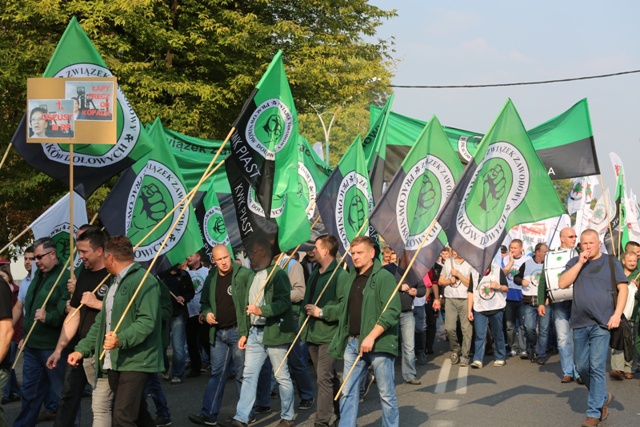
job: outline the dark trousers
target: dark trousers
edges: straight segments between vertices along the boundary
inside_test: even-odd
[[[309,353],[316,371],[317,377],[317,388],[318,392],[317,407],[314,423],[318,425],[328,426],[332,416],[335,412],[336,417],[340,417],[339,401],[334,401],[334,396],[336,395],[340,385],[335,368],[335,359],[328,352],[329,344],[318,344],[308,344]]]
[[[113,414],[113,427],[155,427],[155,422],[148,411],[146,400],[143,395],[145,386],[152,374],[143,372],[121,372],[110,370],[108,373],[108,379],[110,387],[114,395]]]
[[[86,374],[82,362],[76,367],[72,367],[67,364],[66,374],[61,397],[58,407],[54,427],[64,427],[73,426],[76,419],[78,420],[78,425],[80,425],[79,412],[81,401],[87,382]]]
[[[201,343],[200,338],[200,330],[203,325],[200,324],[198,320],[199,316],[188,317],[186,324],[186,339],[191,366],[190,370],[194,373],[200,374],[200,370],[202,363],[200,348]]]

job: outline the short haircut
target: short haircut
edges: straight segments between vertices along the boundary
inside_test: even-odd
[[[583,236],[591,234],[595,236],[599,242],[599,236],[598,232],[593,229],[585,229],[581,234],[581,239],[582,237]]]
[[[638,258],[636,254],[633,250],[628,250],[626,251],[625,251],[622,257],[622,259],[626,258],[628,256],[636,256],[634,257]]]
[[[111,254],[117,261],[121,262],[125,262],[134,261],[134,255],[133,246],[130,240],[126,236],[118,235],[110,238],[106,243],[105,248],[105,252]]]
[[[394,253],[393,249],[389,246],[385,246],[382,250],[382,253],[385,254],[389,254]]]
[[[375,249],[375,244],[372,239],[368,236],[357,236],[352,240],[351,245],[352,246],[363,244],[367,246],[372,249]]]
[[[521,247],[521,248],[523,247],[523,243],[521,239],[513,239],[510,244],[511,246],[511,243],[515,243]]]
[[[338,254],[339,244],[338,240],[335,236],[328,234],[324,234],[315,240],[321,242],[322,246],[329,251],[329,255],[335,258]]]
[[[33,253],[34,251],[34,246],[32,245],[28,246],[24,251],[24,253]]]
[[[34,114],[34,113],[39,112],[43,114],[43,115],[48,113],[47,109],[40,107],[36,107],[32,109],[29,116],[29,119],[31,119]],[[48,123],[48,120],[44,120],[47,121]]]
[[[544,242],[538,242],[534,248],[534,252],[538,252],[540,250],[544,247],[547,247],[548,249],[548,245]]]
[[[88,242],[92,249],[96,250],[100,248],[104,249],[107,242],[107,236],[98,226],[88,225],[77,239],[78,242],[83,241]]]
[[[44,250],[51,249],[55,251],[57,256],[57,250],[56,243],[49,237],[44,237],[42,238],[38,239],[33,243],[34,250],[41,245]]]
[[[640,243],[639,243],[635,241],[628,241],[625,245],[625,251],[628,251],[635,247],[640,247]]]

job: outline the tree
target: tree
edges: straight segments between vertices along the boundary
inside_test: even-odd
[[[225,137],[242,106],[277,50],[282,49],[293,94],[302,120],[306,121],[312,105],[341,105],[347,100],[358,106],[386,97],[391,76],[391,41],[375,39],[376,29],[384,20],[394,16],[396,11],[384,11],[361,0],[312,0],[301,2],[286,0],[96,0],[92,1],[70,0],[5,0],[0,6],[0,85],[3,89],[0,105],[1,117],[5,125],[0,131],[0,149],[3,153],[24,111],[27,78],[41,75],[71,17],[76,17],[105,60],[142,121],[149,122],[160,116],[165,126],[197,137],[220,139]],[[49,204],[65,192],[66,188],[30,168],[13,152],[0,173],[0,220],[8,222],[0,228],[0,242],[16,234]],[[102,200],[99,193],[87,202],[94,209]]]

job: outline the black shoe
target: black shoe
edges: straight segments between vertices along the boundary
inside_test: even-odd
[[[160,416],[158,416],[157,418],[156,416],[155,422],[157,427],[168,427],[172,425],[172,421],[169,419],[164,418]]]
[[[255,413],[266,413],[271,412],[271,407],[269,406],[258,406],[256,407],[255,408]]]
[[[272,391],[270,394],[270,398],[273,399],[279,399],[279,397],[278,393]]]
[[[305,410],[310,409],[313,403],[313,399],[309,400],[301,400],[300,405],[299,403],[298,409],[303,410]]]
[[[188,418],[191,422],[195,424],[202,425],[216,426],[217,422],[209,417],[205,415],[201,414],[191,414],[187,416],[189,417]]]
[[[235,419],[232,419],[229,425],[235,427],[248,427],[248,424],[241,422]]]

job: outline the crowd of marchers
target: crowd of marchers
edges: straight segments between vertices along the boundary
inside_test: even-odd
[[[19,400],[22,408],[12,425],[19,427],[35,426],[39,421],[54,420],[54,426],[155,426],[184,425],[187,420],[173,421],[163,387],[178,387],[187,378],[209,375],[201,406],[188,417],[193,424],[248,426],[262,413],[271,411],[271,397],[280,397],[280,426],[294,426],[296,411],[315,410],[314,426],[356,426],[361,399],[375,381],[380,398],[382,426],[399,426],[400,419],[395,389],[394,362],[400,356],[403,383],[420,386],[415,364],[424,365],[434,350],[437,323],[442,318],[451,355],[444,362],[481,370],[493,355],[492,367],[503,367],[511,357],[544,366],[551,352],[558,352],[562,369],[561,384],[576,381],[589,389],[584,426],[596,426],[607,417],[613,396],[606,389],[607,361],[610,355],[609,378],[618,381],[633,380],[637,367],[637,351],[628,361],[623,350],[609,349],[609,336],[626,314],[637,340],[639,324],[637,294],[639,243],[629,241],[619,259],[602,253],[598,234],[588,229],[579,236],[569,227],[560,231],[561,247],[551,249],[544,243],[537,244],[532,254],[524,254],[522,241],[516,239],[501,249],[485,272],[477,272],[456,251],[446,247],[428,274],[417,283],[400,283],[396,253],[363,235],[351,241],[349,267],[340,256],[337,237],[320,235],[301,260],[296,252],[274,256],[270,242],[255,240],[246,245],[246,257],[236,259],[225,244],[214,247],[209,256],[202,251],[192,254],[182,263],[154,276],[135,261],[132,243],[124,236],[109,237],[98,226],[84,225],[76,234],[77,252],[82,264],[72,272],[60,258],[55,242],[47,238],[36,240],[23,254],[28,277],[15,284],[8,263],[0,266],[0,386],[4,393],[0,409],[0,427],[7,425],[1,406]],[[219,420],[225,387],[236,387],[239,398],[232,418]],[[85,394],[91,395],[92,420],[81,420],[80,401]],[[12,367],[20,352],[24,360],[21,384]],[[155,417],[147,406],[147,396],[153,397]]]

